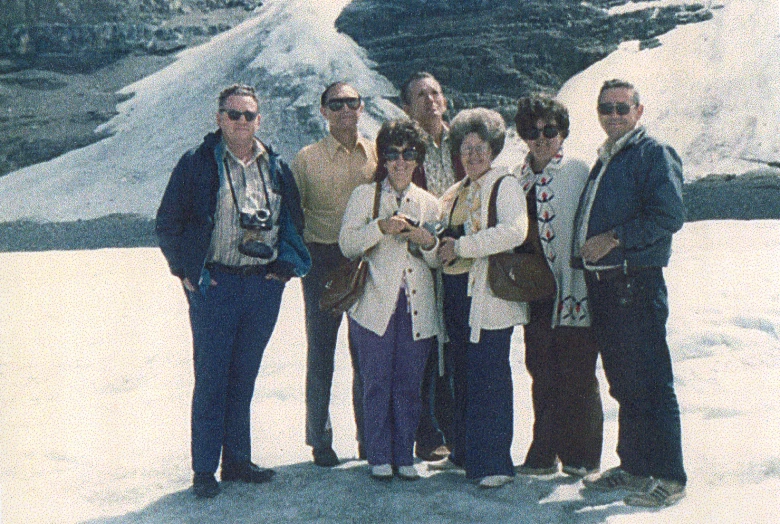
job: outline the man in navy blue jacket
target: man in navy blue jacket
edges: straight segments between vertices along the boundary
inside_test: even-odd
[[[620,466],[584,479],[585,486],[592,489],[634,491],[625,498],[625,504],[654,507],[672,505],[684,496],[687,479],[683,464],[679,407],[675,393],[670,354],[666,339],[666,321],[668,317],[667,293],[662,270],[669,262],[673,234],[684,224],[682,161],[673,149],[649,136],[638,123],[643,111],[638,92],[632,84],[621,80],[610,80],[603,84],[598,99],[599,121],[607,136],[581,197],[575,223],[573,263],[586,268],[586,279],[592,320],[611,394],[619,403],[618,455],[621,461]]]
[[[252,86],[232,85],[220,93],[216,118],[219,130],[206,136],[200,146],[186,153],[174,168],[157,214],[156,230],[161,248],[173,275],[180,278],[187,297],[193,336],[195,383],[192,407],[192,467],[194,472],[193,489],[197,498],[212,498],[221,492],[214,474],[221,461],[221,481],[268,482],[275,473],[251,463],[250,406],[263,352],[275,327],[285,283],[292,277],[305,275],[312,263],[302,239],[303,219],[298,191],[289,169],[270,148],[254,137],[259,128],[258,99]]]

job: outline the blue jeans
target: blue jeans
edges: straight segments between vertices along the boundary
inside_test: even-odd
[[[242,276],[215,271],[210,274],[218,285],[187,294],[190,308],[190,318],[193,334],[195,382],[192,405],[192,468],[197,473],[215,473],[222,455],[222,465],[251,461],[250,408],[255,384],[264,350],[273,332],[278,316],[284,284],[276,280],[265,279],[265,274]]]
[[[450,457],[453,462],[465,469],[467,478],[479,478],[492,475],[515,475],[511,454],[511,446],[513,435],[513,387],[509,357],[513,327],[497,330],[482,330],[479,343],[469,343],[470,328],[468,324],[471,300],[467,293],[468,273],[460,275],[444,275],[444,309],[446,325],[450,341],[449,348],[454,363],[453,370],[455,402],[453,425],[453,452]]]
[[[687,479],[683,465],[680,412],[675,392],[670,353],[666,340],[666,323],[668,316],[667,292],[661,267],[641,269],[630,275],[619,273],[610,278],[598,280],[592,272],[585,272],[592,318],[592,325],[600,348],[605,374],[610,386],[610,393],[619,403],[619,428],[617,452],[623,469],[631,474],[678,481],[685,484]]]
[[[311,271],[302,279],[307,340],[306,401],[306,444],[316,449],[332,447],[333,434],[329,412],[329,408],[334,370],[334,361],[338,331],[342,321],[343,315],[336,316],[320,310],[319,301],[323,291],[325,278],[329,270],[337,265],[344,258],[337,244],[327,244],[307,243],[312,259]],[[363,413],[362,392],[363,387],[359,371],[357,355],[350,336],[348,342],[353,370],[352,401],[357,431],[357,442],[362,442]]]

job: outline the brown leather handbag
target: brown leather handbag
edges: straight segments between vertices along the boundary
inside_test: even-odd
[[[528,213],[528,228],[525,241],[511,252],[498,253],[489,256],[488,281],[493,294],[499,298],[510,301],[529,302],[552,297],[556,290],[556,281],[542,250],[536,214],[536,205],[535,186],[533,186],[526,197]],[[497,215],[496,204],[498,189],[505,175],[494,183],[491,193],[488,208],[488,227],[494,227],[497,223]]]
[[[365,257],[370,250],[354,260],[347,259],[329,272],[326,277],[323,292],[320,298],[319,307],[324,311],[328,311],[334,315],[338,316],[350,309],[357,301],[363,293],[368,275],[368,263]],[[381,190],[377,181],[373,209],[373,219],[377,219],[379,207]]]

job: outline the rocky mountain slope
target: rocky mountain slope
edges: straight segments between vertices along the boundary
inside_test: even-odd
[[[99,140],[105,135],[95,134],[95,128],[116,114],[115,105],[124,98],[116,93],[119,89],[152,73],[170,63],[173,52],[199,43],[242,22],[263,2],[257,0],[67,0],[56,2],[36,0],[13,0],[0,14],[0,146],[0,176],[25,166],[45,161]]]
[[[414,71],[427,70],[434,74],[445,86],[455,108],[478,105],[496,108],[509,116],[514,114],[514,103],[518,97],[537,92],[555,93],[567,79],[603,58],[626,40],[639,40],[644,48],[658,45],[657,37],[679,25],[711,19],[713,13],[703,4],[681,4],[610,15],[606,9],[628,3],[620,0],[522,0],[396,0],[391,3],[381,0],[354,0],[342,13],[337,22],[337,28],[352,37],[377,64],[377,70],[398,86]]]
[[[355,0],[342,12],[336,26],[363,46],[380,71],[398,87],[410,72],[425,68],[441,78],[454,109],[475,105],[495,107],[509,117],[514,113],[514,99],[530,92],[555,92],[568,77],[607,55],[623,41],[633,39],[648,48],[659,45],[657,37],[677,25],[710,18],[712,12],[702,4],[634,10],[608,16],[608,9],[637,4],[623,0],[595,0],[589,3],[569,0],[539,1],[396,0],[392,2]],[[172,62],[171,50],[194,45],[250,17],[258,2],[251,0],[62,0],[45,18],[9,21],[8,10],[0,15],[0,175],[55,157],[103,138],[94,133],[95,128],[115,114],[118,90]],[[114,215],[92,220],[46,224],[19,222],[0,224],[0,251],[156,245],[151,219]],[[780,181],[775,174],[760,172],[750,175],[715,175],[685,186],[688,220],[780,218]],[[17,0],[10,4],[44,4],[33,0]]]

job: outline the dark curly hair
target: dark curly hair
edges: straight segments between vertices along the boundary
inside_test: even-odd
[[[536,95],[522,98],[518,101],[518,109],[514,119],[518,133],[522,138],[528,130],[536,127],[537,121],[541,120],[546,123],[554,123],[564,139],[568,137],[570,124],[568,110],[563,104],[547,96]]]
[[[393,146],[397,147],[406,146],[414,149],[418,153],[417,164],[412,180],[419,180],[426,152],[425,138],[426,134],[417,122],[407,118],[403,118],[386,121],[381,127],[377,135],[376,142],[378,161],[374,179],[380,182],[384,180],[387,176],[386,160],[385,153],[388,148]]]

